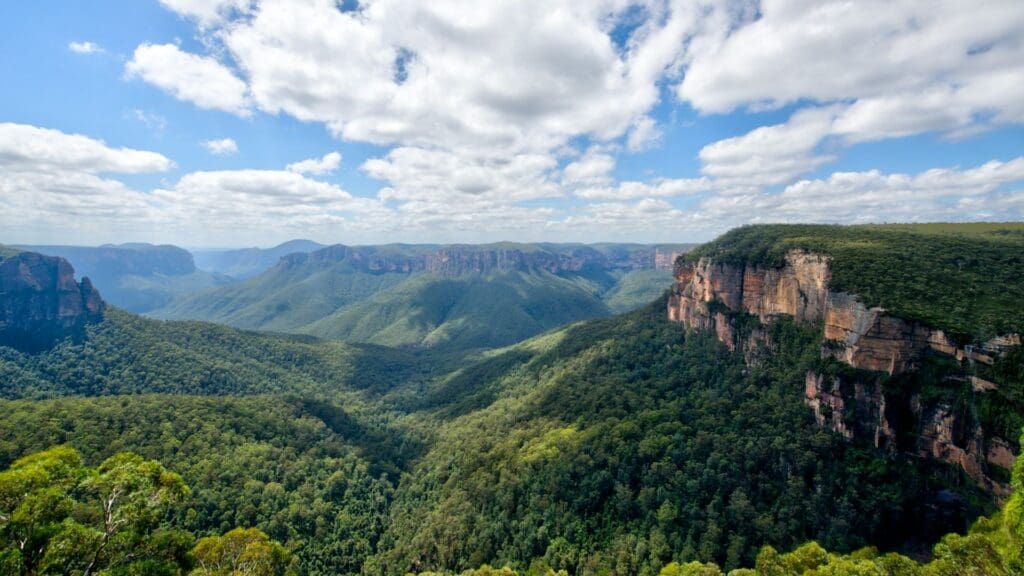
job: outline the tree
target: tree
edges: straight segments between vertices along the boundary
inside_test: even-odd
[[[199,566],[190,575],[195,576],[280,576],[291,574],[292,556],[290,552],[278,543],[273,541],[263,532],[254,528],[236,528],[220,536],[213,536],[200,539],[191,552]]]
[[[128,572],[138,569],[151,573],[188,567],[187,551],[192,538],[186,533],[159,525],[167,506],[185,499],[189,492],[181,477],[154,461],[147,461],[135,454],[123,453],[111,457],[95,469],[83,467],[78,453],[67,447],[57,447],[18,460],[0,477],[0,565],[11,574],[79,574],[89,576],[104,570],[121,569]]]

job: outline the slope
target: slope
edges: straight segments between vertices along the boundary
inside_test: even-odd
[[[350,247],[337,245],[306,254],[290,254],[265,273],[242,283],[217,288],[181,298],[151,315],[167,319],[203,319],[242,328],[292,332],[394,345],[443,346],[450,348],[505,345],[569,321],[631,309],[650,301],[669,284],[671,259],[686,247],[630,245],[565,245],[500,243],[487,245],[420,246],[400,245]]]
[[[581,319],[608,315],[610,311],[602,302],[577,281],[546,272],[533,270],[498,272],[485,275],[471,274],[447,277],[427,273],[418,275],[390,289],[383,291],[364,301],[342,309],[302,329],[306,333],[328,338],[395,346],[413,345],[451,349],[486,348],[508,345],[558,326]]]

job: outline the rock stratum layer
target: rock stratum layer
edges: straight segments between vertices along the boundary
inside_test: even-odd
[[[81,336],[87,324],[101,319],[106,305],[87,277],[76,283],[73,268],[65,259],[28,252],[22,252],[0,261],[0,344],[26,352],[37,352],[51,347],[59,340]]]
[[[710,330],[731,350],[751,350],[764,335],[761,330],[740,334],[737,319],[740,315],[755,315],[763,324],[785,314],[798,322],[822,325],[825,342],[822,352],[853,368],[870,372],[839,376],[828,376],[809,371],[804,396],[819,423],[851,439],[862,439],[881,449],[907,451],[960,466],[979,484],[1001,494],[1007,488],[991,479],[990,467],[1011,468],[1013,457],[1008,440],[986,435],[984,430],[965,413],[947,404],[924,405],[918,394],[898,395],[883,391],[883,379],[916,372],[928,353],[951,355],[965,364],[992,364],[995,358],[1022,342],[1017,334],[1003,336],[978,345],[960,345],[942,331],[888,314],[884,308],[866,306],[856,295],[829,289],[830,272],[828,256],[795,250],[788,253],[782,268],[722,264],[703,257],[695,264],[679,264],[675,269],[675,283],[668,304],[668,317],[691,328]],[[965,376],[977,394],[994,389],[997,384],[973,376]]]
[[[381,251],[374,247],[356,247],[341,245],[333,245],[308,253],[295,253],[283,257],[278,265],[285,267],[322,264],[327,265],[346,262],[355,269],[372,273],[396,272],[409,273],[425,271],[448,277],[461,275],[508,271],[543,270],[551,273],[578,272],[586,267],[601,269],[645,269],[668,268],[681,251],[664,251],[651,247],[605,252],[588,247],[582,247],[569,251],[530,250],[517,247],[490,246],[446,246],[433,250]]]

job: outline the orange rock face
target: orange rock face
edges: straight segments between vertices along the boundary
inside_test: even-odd
[[[675,271],[675,284],[668,303],[668,318],[694,329],[712,330],[730,350],[751,349],[751,342],[739,342],[730,317],[722,309],[754,315],[764,322],[785,314],[800,322],[822,322],[825,339],[832,342],[822,351],[855,368],[895,375],[916,370],[928,350],[955,356],[958,360],[990,364],[1010,347],[1020,345],[1020,334],[999,337],[977,346],[961,346],[942,331],[888,314],[884,308],[867,307],[856,295],[829,290],[830,271],[828,257],[799,251],[790,251],[782,268],[743,267],[718,264],[702,258],[696,265],[680,266]],[[998,494],[1006,488],[991,481],[985,471],[988,465],[1011,468],[1014,457],[1006,440],[985,437],[980,427],[965,424],[965,415],[953,413],[947,405],[923,409],[915,396],[908,411],[917,415],[916,423],[896,422],[887,416],[887,396],[872,382],[851,382],[852,396],[846,399],[837,380],[828,382],[820,375],[808,372],[805,387],[805,402],[811,407],[818,422],[848,438],[862,437],[879,448],[895,449],[896,427],[914,425],[918,441],[912,452],[958,465],[980,484]],[[996,388],[994,383],[971,377],[975,392],[983,393]],[[849,406],[856,406],[856,414],[848,418]]]

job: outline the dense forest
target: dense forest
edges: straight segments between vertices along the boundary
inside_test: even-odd
[[[819,427],[803,400],[807,370],[823,368],[821,326],[797,324],[784,317],[766,325],[756,347],[733,354],[710,333],[694,332],[666,320],[664,296],[635,312],[570,324],[501,349],[398,348],[247,331],[207,323],[152,320],[112,308],[80,338],[31,355],[0,346],[0,470],[0,559],[5,574],[58,574],[360,574],[383,576],[428,572],[492,575],[665,576],[733,574],[961,574],[1012,574],[1020,571],[1021,463],[1011,484],[1016,495],[1004,505],[954,466],[898,453],[886,453]],[[1002,433],[1017,437],[1024,422],[1024,360],[1018,347],[985,372],[1000,389],[956,400]],[[747,246],[750,229],[741,229],[698,252],[770,265],[769,252],[817,229],[766,228],[767,237]],[[914,240],[939,253],[946,242],[987,242],[994,230],[965,235],[930,230]],[[941,394],[962,388],[947,384],[940,362],[913,377],[918,392]],[[125,483],[126,519],[115,532],[106,526],[104,506],[117,482]],[[964,265],[964,275],[993,262],[982,258]],[[1015,260],[998,250],[992,257],[1013,268]],[[846,253],[836,248],[832,261],[840,270]],[[910,233],[895,227],[877,237]]]

